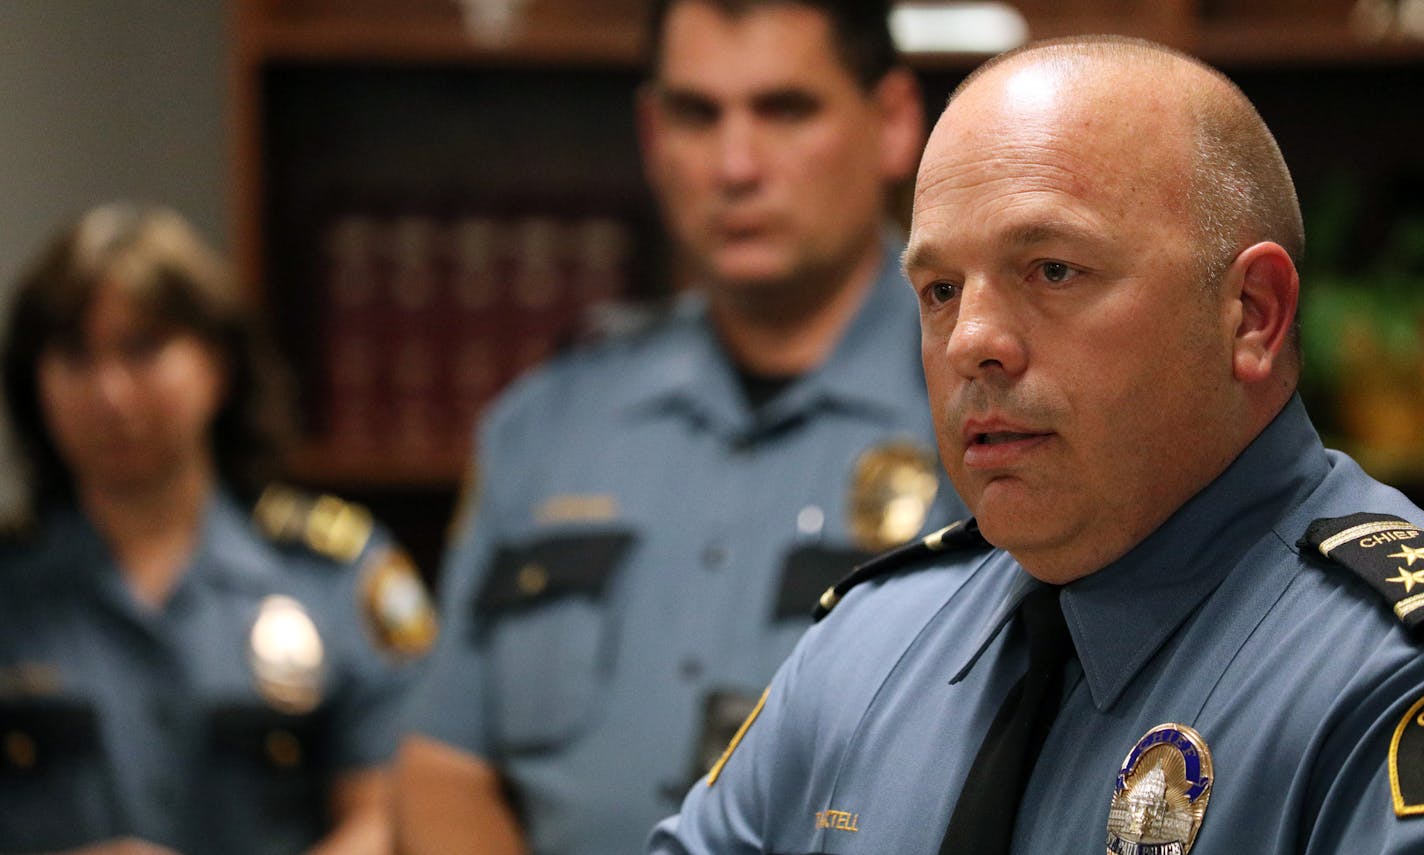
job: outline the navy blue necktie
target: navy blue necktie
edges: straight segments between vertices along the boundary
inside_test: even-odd
[[[1016,817],[1026,783],[1058,711],[1062,693],[1064,664],[1073,654],[1073,645],[1058,601],[1059,588],[1043,586],[1030,593],[1019,607],[1018,618],[1025,630],[1029,648],[1029,664],[1025,675],[1010,689],[989,728],[970,769],[940,847],[940,855],[1008,855]]]

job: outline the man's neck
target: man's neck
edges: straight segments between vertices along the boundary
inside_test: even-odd
[[[713,290],[710,302],[711,320],[724,346],[738,365],[752,373],[769,376],[792,376],[808,373],[827,361],[876,281],[882,257],[878,242],[838,278],[815,277],[815,281],[787,283],[750,294]]]
[[[154,608],[160,608],[176,587],[197,546],[204,512],[215,483],[212,465],[205,463],[191,467],[153,484],[112,488],[104,485],[79,484],[79,500],[82,508],[113,553],[120,572],[137,600]]]

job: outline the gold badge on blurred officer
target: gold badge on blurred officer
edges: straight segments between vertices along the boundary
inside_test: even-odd
[[[878,552],[898,546],[915,537],[922,530],[939,488],[937,459],[931,451],[912,442],[902,441],[875,446],[862,453],[856,462],[852,476],[848,507],[851,534],[856,544],[867,551]]]

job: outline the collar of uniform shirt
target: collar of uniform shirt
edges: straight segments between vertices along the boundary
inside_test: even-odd
[[[1322,446],[1297,396],[1223,474],[1196,495],[1144,541],[1105,568],[1064,587],[1061,603],[1095,707],[1103,712],[1115,703],[1140,670],[1229,574],[1247,550],[1278,523],[1293,504],[1320,484],[1330,467]],[[991,618],[980,630],[982,640],[951,681],[963,680],[1035,582],[1014,564],[1017,576]]]
[[[264,551],[277,548],[264,540],[244,536],[253,526],[250,510],[244,507],[227,490],[219,488],[211,498],[205,513],[199,552],[193,556],[189,566],[207,579],[234,587],[244,587],[261,592],[273,590],[274,580],[280,580],[281,574],[276,570],[282,564]]]
[[[41,515],[40,529],[38,537],[42,547],[31,551],[40,556],[29,575],[41,585],[70,584],[75,576],[92,574],[100,568],[108,567],[109,551],[102,539],[84,514],[73,504]]]
[[[968,675],[988,647],[1004,628],[1023,601],[1032,590],[1042,584],[1015,565],[1014,572],[1015,577],[1009,588],[1008,594],[1000,601],[1000,605],[991,614],[990,618],[979,631],[979,642],[973,646],[969,659],[955,674],[950,681],[951,685],[960,682]],[[992,566],[992,562],[988,572],[1002,572],[1001,568]]]
[[[1223,474],[1197,494],[1142,543],[1102,570],[1067,586],[1062,603],[1096,707],[1103,711],[1116,701],[1137,673],[1235,567],[1250,548],[1276,527],[1288,510],[1322,482],[1330,468],[1325,452],[1300,400],[1296,396]],[[1294,536],[1283,541],[1293,545]]]
[[[278,564],[271,556],[258,551],[271,547],[242,534],[251,527],[249,515],[232,495],[219,488],[211,498],[204,513],[198,551],[190,558],[188,565],[193,578],[261,591],[271,590]],[[59,548],[45,550],[48,572],[56,579],[65,578],[64,574],[110,573],[113,559],[108,547],[85,515],[76,508],[67,508],[55,514],[44,535],[47,541],[58,544]]]
[[[905,407],[924,406],[923,379],[918,369],[918,314],[913,294],[899,271],[899,258],[904,246],[886,238],[878,277],[866,300],[826,362],[796,382],[759,414],[762,426],[782,423],[824,404],[878,418],[899,419]],[[692,293],[681,300],[661,341],[668,354],[645,359],[623,386],[624,405],[639,411],[655,411],[662,405],[682,406],[731,431],[747,430],[749,413],[737,384],[736,373],[705,320],[707,308],[703,295]]]

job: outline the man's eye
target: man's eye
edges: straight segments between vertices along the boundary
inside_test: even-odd
[[[804,93],[786,93],[758,100],[757,111],[763,118],[781,122],[795,122],[802,121],[816,114],[820,106],[818,100]]]
[[[1061,283],[1066,281],[1071,278],[1074,272],[1070,266],[1061,262],[1049,261],[1041,264],[1041,270],[1043,275],[1046,280],[1052,283]]]
[[[120,343],[120,348],[123,358],[131,362],[140,362],[153,359],[168,342],[168,338],[159,334],[149,333],[139,333],[126,338]]]
[[[667,120],[674,124],[685,127],[706,127],[715,123],[719,116],[719,109],[715,104],[705,99],[679,94],[669,94],[662,99],[662,107]]]
[[[938,303],[944,303],[952,300],[958,295],[958,286],[948,282],[939,281],[932,284],[929,289],[929,294],[933,302]]]

